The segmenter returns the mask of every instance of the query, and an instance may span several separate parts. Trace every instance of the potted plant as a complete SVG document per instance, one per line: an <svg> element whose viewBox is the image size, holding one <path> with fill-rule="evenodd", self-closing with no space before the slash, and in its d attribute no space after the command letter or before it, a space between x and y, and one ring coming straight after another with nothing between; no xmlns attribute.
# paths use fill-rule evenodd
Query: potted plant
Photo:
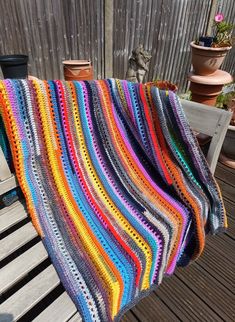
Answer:
<svg viewBox="0 0 235 322"><path fill-rule="evenodd" d="M213 25L214 35L210 36L202 36L196 41L191 42L192 56L192 63L195 74L204 76L212 74L220 67L227 53L232 47L233 42L232 33L234 27L231 23L224 21L224 16L220 13L215 16Z"/></svg>
<svg viewBox="0 0 235 322"><path fill-rule="evenodd" d="M220 161L233 168L235 168L235 84L226 87L225 88L222 93L218 96L217 101L217 107L225 109L232 112L232 118L223 144L222 151L220 158Z"/></svg>

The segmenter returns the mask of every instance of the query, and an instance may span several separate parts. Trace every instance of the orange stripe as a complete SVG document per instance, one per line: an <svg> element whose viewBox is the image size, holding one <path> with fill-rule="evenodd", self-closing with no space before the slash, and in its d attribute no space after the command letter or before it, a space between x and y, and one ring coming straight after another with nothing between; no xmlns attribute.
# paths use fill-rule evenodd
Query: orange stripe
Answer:
<svg viewBox="0 0 235 322"><path fill-rule="evenodd" d="M180 189L186 201L192 208L195 215L197 227L197 232L199 244L198 245L198 253L194 255L196 259L202 252L204 248L205 244L205 240L204 227L203 222L201 218L201 212L200 207L193 196L188 192L182 179L182 176L179 170L172 161L167 148L166 144L165 139L161 130L159 126L159 120L156 109L154 108L154 104L150 92L150 85L147 88L147 93L148 99L152 107L153 123L155 128L155 132L159 140L160 145L162 152L163 157L168 168L172 175L172 176L176 190Z"/></svg>
<svg viewBox="0 0 235 322"><path fill-rule="evenodd" d="M43 237L42 229L40 224L35 210L33 206L33 202L31 198L30 191L26 183L25 177L25 173L23 159L23 154L21 146L21 139L18 131L17 130L17 123L14 116L11 106L10 100L7 93L7 89L5 85L1 82L1 93L0 97L1 101L0 104L6 131L10 144L13 160L18 181L21 189L24 195L26 200L27 208L29 210L32 222L38 234Z"/></svg>
<svg viewBox="0 0 235 322"><path fill-rule="evenodd" d="M56 157L57 163L61 177L61 183L64 187L69 198L69 201L73 206L76 212L87 231L87 233L92 239L95 245L103 257L104 261L109 268L112 268L112 272L115 276L119 283L120 287L119 307L120 309L121 300L124 288L123 281L121 276L118 270L111 260L110 259L107 254L104 250L102 246L97 239L96 236L91 229L88 224L77 205L72 194L69 186L65 177L62 163L60 158L62 154L61 152L57 151L57 153L54 153L55 157ZM49 90L49 86L45 80L45 84L47 89L47 97L49 101L49 96L50 92ZM61 91L63 103L66 104L68 103L65 100L64 92L63 90ZM58 130L55 121L54 123L54 118L52 118L55 131L57 131ZM99 270L99 266L95 265L98 271L100 271L100 275L101 277L103 272ZM65 207L68 211L68 209L65 202L64 205ZM59 140L55 137L58 144L59 146ZM60 83L61 88L63 89L62 83ZM87 248L88 253L89 252L89 248ZM71 216L71 220L73 220ZM85 244L84 247L86 248ZM79 108L78 105L77 108ZM50 153L49 150L48 153Z"/></svg>
<svg viewBox="0 0 235 322"><path fill-rule="evenodd" d="M181 214L170 204L161 196L157 192L143 174L136 164L136 163L125 144L120 133L110 107L112 103L109 92L107 87L106 82L101 80L97 83L101 88L103 93L104 103L100 105L103 107L103 111L105 115L106 122L109 128L110 135L115 146L115 151L119 151L120 159L127 173L131 178L135 186L140 187L144 190L143 192L149 199L152 203L171 218L175 226L179 229L175 236L173 236L174 244L179 248L178 241L182 233L182 222L183 222ZM170 263L171 263L177 251L174 245L170 258ZM101 102L103 99L101 96L100 98ZM160 205L156 200L160 201ZM132 174L134 170L135 174Z"/></svg>

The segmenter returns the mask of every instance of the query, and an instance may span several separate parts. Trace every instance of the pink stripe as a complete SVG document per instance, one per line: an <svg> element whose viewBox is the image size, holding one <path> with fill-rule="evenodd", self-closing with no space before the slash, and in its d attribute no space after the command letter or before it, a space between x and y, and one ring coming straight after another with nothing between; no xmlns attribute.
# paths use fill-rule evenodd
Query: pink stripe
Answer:
<svg viewBox="0 0 235 322"><path fill-rule="evenodd" d="M183 227L179 243L177 243L177 250L176 255L172 261L171 265L168 268L167 273L170 274L173 272L179 255L184 234L186 226L186 219L187 217L183 209L169 196L159 187L155 184L139 161L131 146L127 140L126 141L126 136L120 124L116 114L115 111L114 105L115 104L111 103L112 108L112 112L114 116L116 123L116 124L128 150L132 156L135 161L135 162L145 177L150 183L153 188L159 193L159 195L169 203L175 207L182 216L183 222Z"/></svg>

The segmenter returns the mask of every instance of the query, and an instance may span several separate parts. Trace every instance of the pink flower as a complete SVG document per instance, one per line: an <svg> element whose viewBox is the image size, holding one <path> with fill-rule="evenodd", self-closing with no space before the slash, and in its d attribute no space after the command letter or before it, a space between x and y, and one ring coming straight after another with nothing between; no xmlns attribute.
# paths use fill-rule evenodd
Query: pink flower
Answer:
<svg viewBox="0 0 235 322"><path fill-rule="evenodd" d="M216 13L215 19L214 17L215 22L222 22L224 18L223 14L219 13L217 15Z"/></svg>

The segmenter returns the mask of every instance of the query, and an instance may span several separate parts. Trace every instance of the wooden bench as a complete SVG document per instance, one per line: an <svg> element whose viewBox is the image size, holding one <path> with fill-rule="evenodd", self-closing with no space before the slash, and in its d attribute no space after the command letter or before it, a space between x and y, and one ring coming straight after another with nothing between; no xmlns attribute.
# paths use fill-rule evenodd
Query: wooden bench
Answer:
<svg viewBox="0 0 235 322"><path fill-rule="evenodd" d="M49 259L46 251L30 220L25 207L24 202L18 201L13 204L0 210L0 322L5 322L16 321L59 322L68 321L73 322L82 320L74 304L61 285L59 278ZM206 134L212 137L207 156L207 160L213 173L214 172L222 145L231 117L231 113L196 103L182 100L183 107L193 129ZM1 195L17 186L17 181L15 175L11 173L8 166L1 149L0 150L0 193Z"/></svg>

